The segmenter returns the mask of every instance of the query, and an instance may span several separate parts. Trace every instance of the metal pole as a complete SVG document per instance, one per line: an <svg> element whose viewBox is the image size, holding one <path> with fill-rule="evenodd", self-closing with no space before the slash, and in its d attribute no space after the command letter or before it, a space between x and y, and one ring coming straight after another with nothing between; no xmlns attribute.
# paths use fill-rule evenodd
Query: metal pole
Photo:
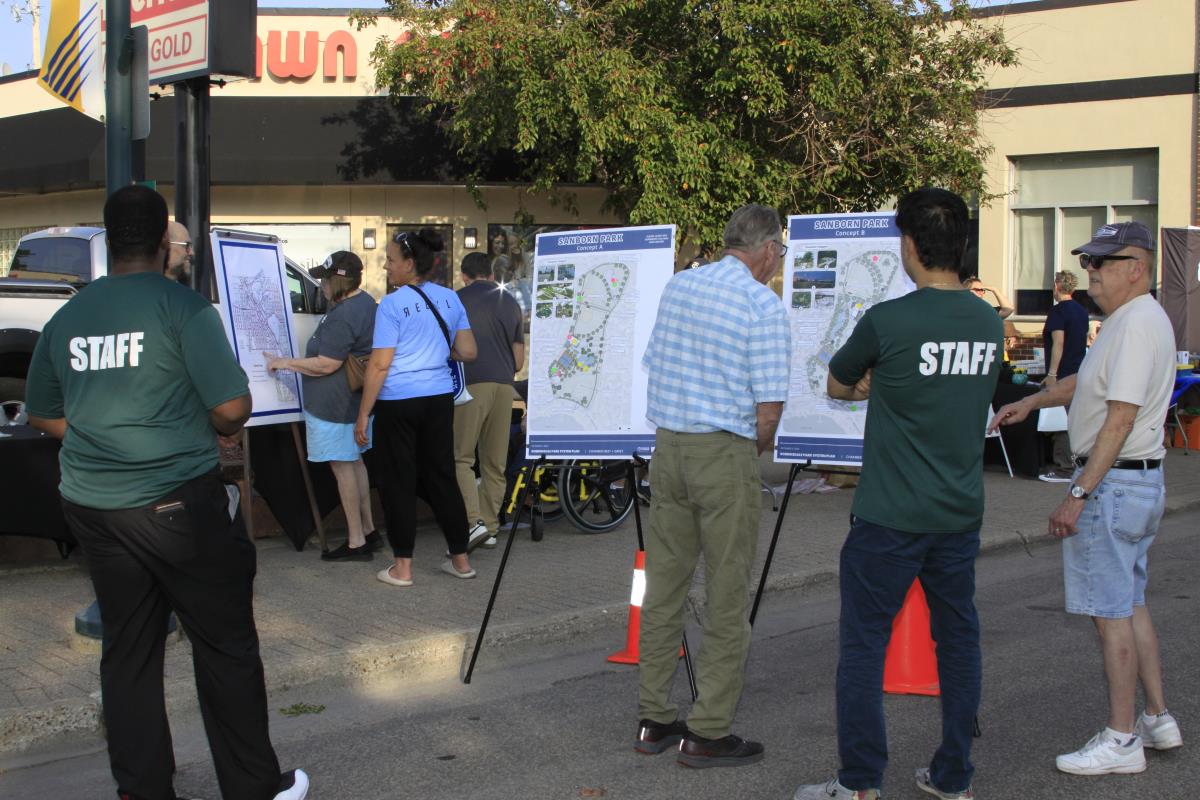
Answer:
<svg viewBox="0 0 1200 800"><path fill-rule="evenodd" d="M210 226L210 121L211 106L208 77L200 77L175 84L177 129L175 217L188 228L192 238L194 262L191 280L193 288L210 299L215 299L209 230Z"/></svg>
<svg viewBox="0 0 1200 800"><path fill-rule="evenodd" d="M130 4L128 0L106 0L106 53L105 82L106 104L105 116L106 134L106 190L108 195L132 183L131 126L131 87L132 49L130 45Z"/></svg>

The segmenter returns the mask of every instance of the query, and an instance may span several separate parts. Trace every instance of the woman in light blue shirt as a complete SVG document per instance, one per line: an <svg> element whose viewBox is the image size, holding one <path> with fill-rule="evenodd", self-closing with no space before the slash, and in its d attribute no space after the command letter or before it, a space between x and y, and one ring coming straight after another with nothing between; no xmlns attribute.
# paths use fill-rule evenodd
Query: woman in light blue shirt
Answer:
<svg viewBox="0 0 1200 800"><path fill-rule="evenodd" d="M395 563L377 574L378 580L396 586L413 585L412 559L416 532L416 498L418 494L430 504L446 540L449 558L442 562L440 570L456 578L473 578L476 574L469 564L468 551L486 539L486 534L469 543L464 503L457 484L453 448L453 385L447 359L469 362L476 358L476 344L464 309L455 292L430 281L436 255L444 249L442 237L432 229L397 233L386 246L386 266L389 284L398 288L381 301L376 316L372 356L366 372L355 434L361 444L368 439L368 420L374 411L374 443L382 473L378 476L382 504Z"/></svg>

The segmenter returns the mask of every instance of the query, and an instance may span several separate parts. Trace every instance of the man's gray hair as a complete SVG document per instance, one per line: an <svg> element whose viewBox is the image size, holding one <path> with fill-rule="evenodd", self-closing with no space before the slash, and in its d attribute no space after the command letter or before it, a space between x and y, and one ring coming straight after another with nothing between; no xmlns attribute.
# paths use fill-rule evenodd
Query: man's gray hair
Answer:
<svg viewBox="0 0 1200 800"><path fill-rule="evenodd" d="M778 238L782 230L779 215L775 209L756 204L748 204L737 209L726 224L723 235L724 247L732 249L749 250L759 246L768 240Z"/></svg>

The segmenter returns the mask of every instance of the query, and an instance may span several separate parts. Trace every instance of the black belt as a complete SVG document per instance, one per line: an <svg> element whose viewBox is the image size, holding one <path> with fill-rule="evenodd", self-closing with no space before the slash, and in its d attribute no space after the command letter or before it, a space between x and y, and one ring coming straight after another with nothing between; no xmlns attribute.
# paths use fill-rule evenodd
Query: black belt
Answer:
<svg viewBox="0 0 1200 800"><path fill-rule="evenodd" d="M1157 468L1162 464L1162 459L1134 459L1130 460L1117 460L1112 464L1110 468L1115 469L1138 470L1148 470ZM1082 467L1088 462L1088 457L1084 456L1076 456L1074 459L1076 466Z"/></svg>

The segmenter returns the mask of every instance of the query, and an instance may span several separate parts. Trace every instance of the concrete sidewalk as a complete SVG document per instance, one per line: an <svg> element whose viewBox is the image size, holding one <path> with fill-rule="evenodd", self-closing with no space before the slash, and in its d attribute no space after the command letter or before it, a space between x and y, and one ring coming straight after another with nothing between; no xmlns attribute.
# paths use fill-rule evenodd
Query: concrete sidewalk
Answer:
<svg viewBox="0 0 1200 800"><path fill-rule="evenodd" d="M411 677L452 676L464 670L504 549L478 550L471 558L480 578L473 581L454 580L438 570L445 543L436 529L426 529L418 536L413 588L395 588L375 580L375 573L391 561L387 550L370 563L328 563L320 561L315 545L298 554L281 538L259 541L256 612L269 691L326 679L363 680L386 673ZM91 601L93 592L79 552L66 561L0 569L0 753L11 755L71 732L99 730L99 645L74 634L73 614ZM597 536L579 533L564 520L547 525L544 541L533 543L525 530L518 532L476 672L485 674L497 648L535 647L584 637L622 647L636 538L632 517L618 530ZM853 490L792 496L768 582L769 591L797 588L836 576L839 548L845 536ZM984 549L1018 546L1046 537L1046 517L1065 492L1065 485L1015 478L990 469L985 474L987 506L982 535ZM1200 455L1169 451L1166 468L1169 515L1200 507ZM166 669L168 708L181 709L196 705L188 642L175 636L168 647ZM777 519L764 493L756 581ZM764 478L771 484L784 484L788 467L763 461ZM700 577L692 597L703 602Z"/></svg>

